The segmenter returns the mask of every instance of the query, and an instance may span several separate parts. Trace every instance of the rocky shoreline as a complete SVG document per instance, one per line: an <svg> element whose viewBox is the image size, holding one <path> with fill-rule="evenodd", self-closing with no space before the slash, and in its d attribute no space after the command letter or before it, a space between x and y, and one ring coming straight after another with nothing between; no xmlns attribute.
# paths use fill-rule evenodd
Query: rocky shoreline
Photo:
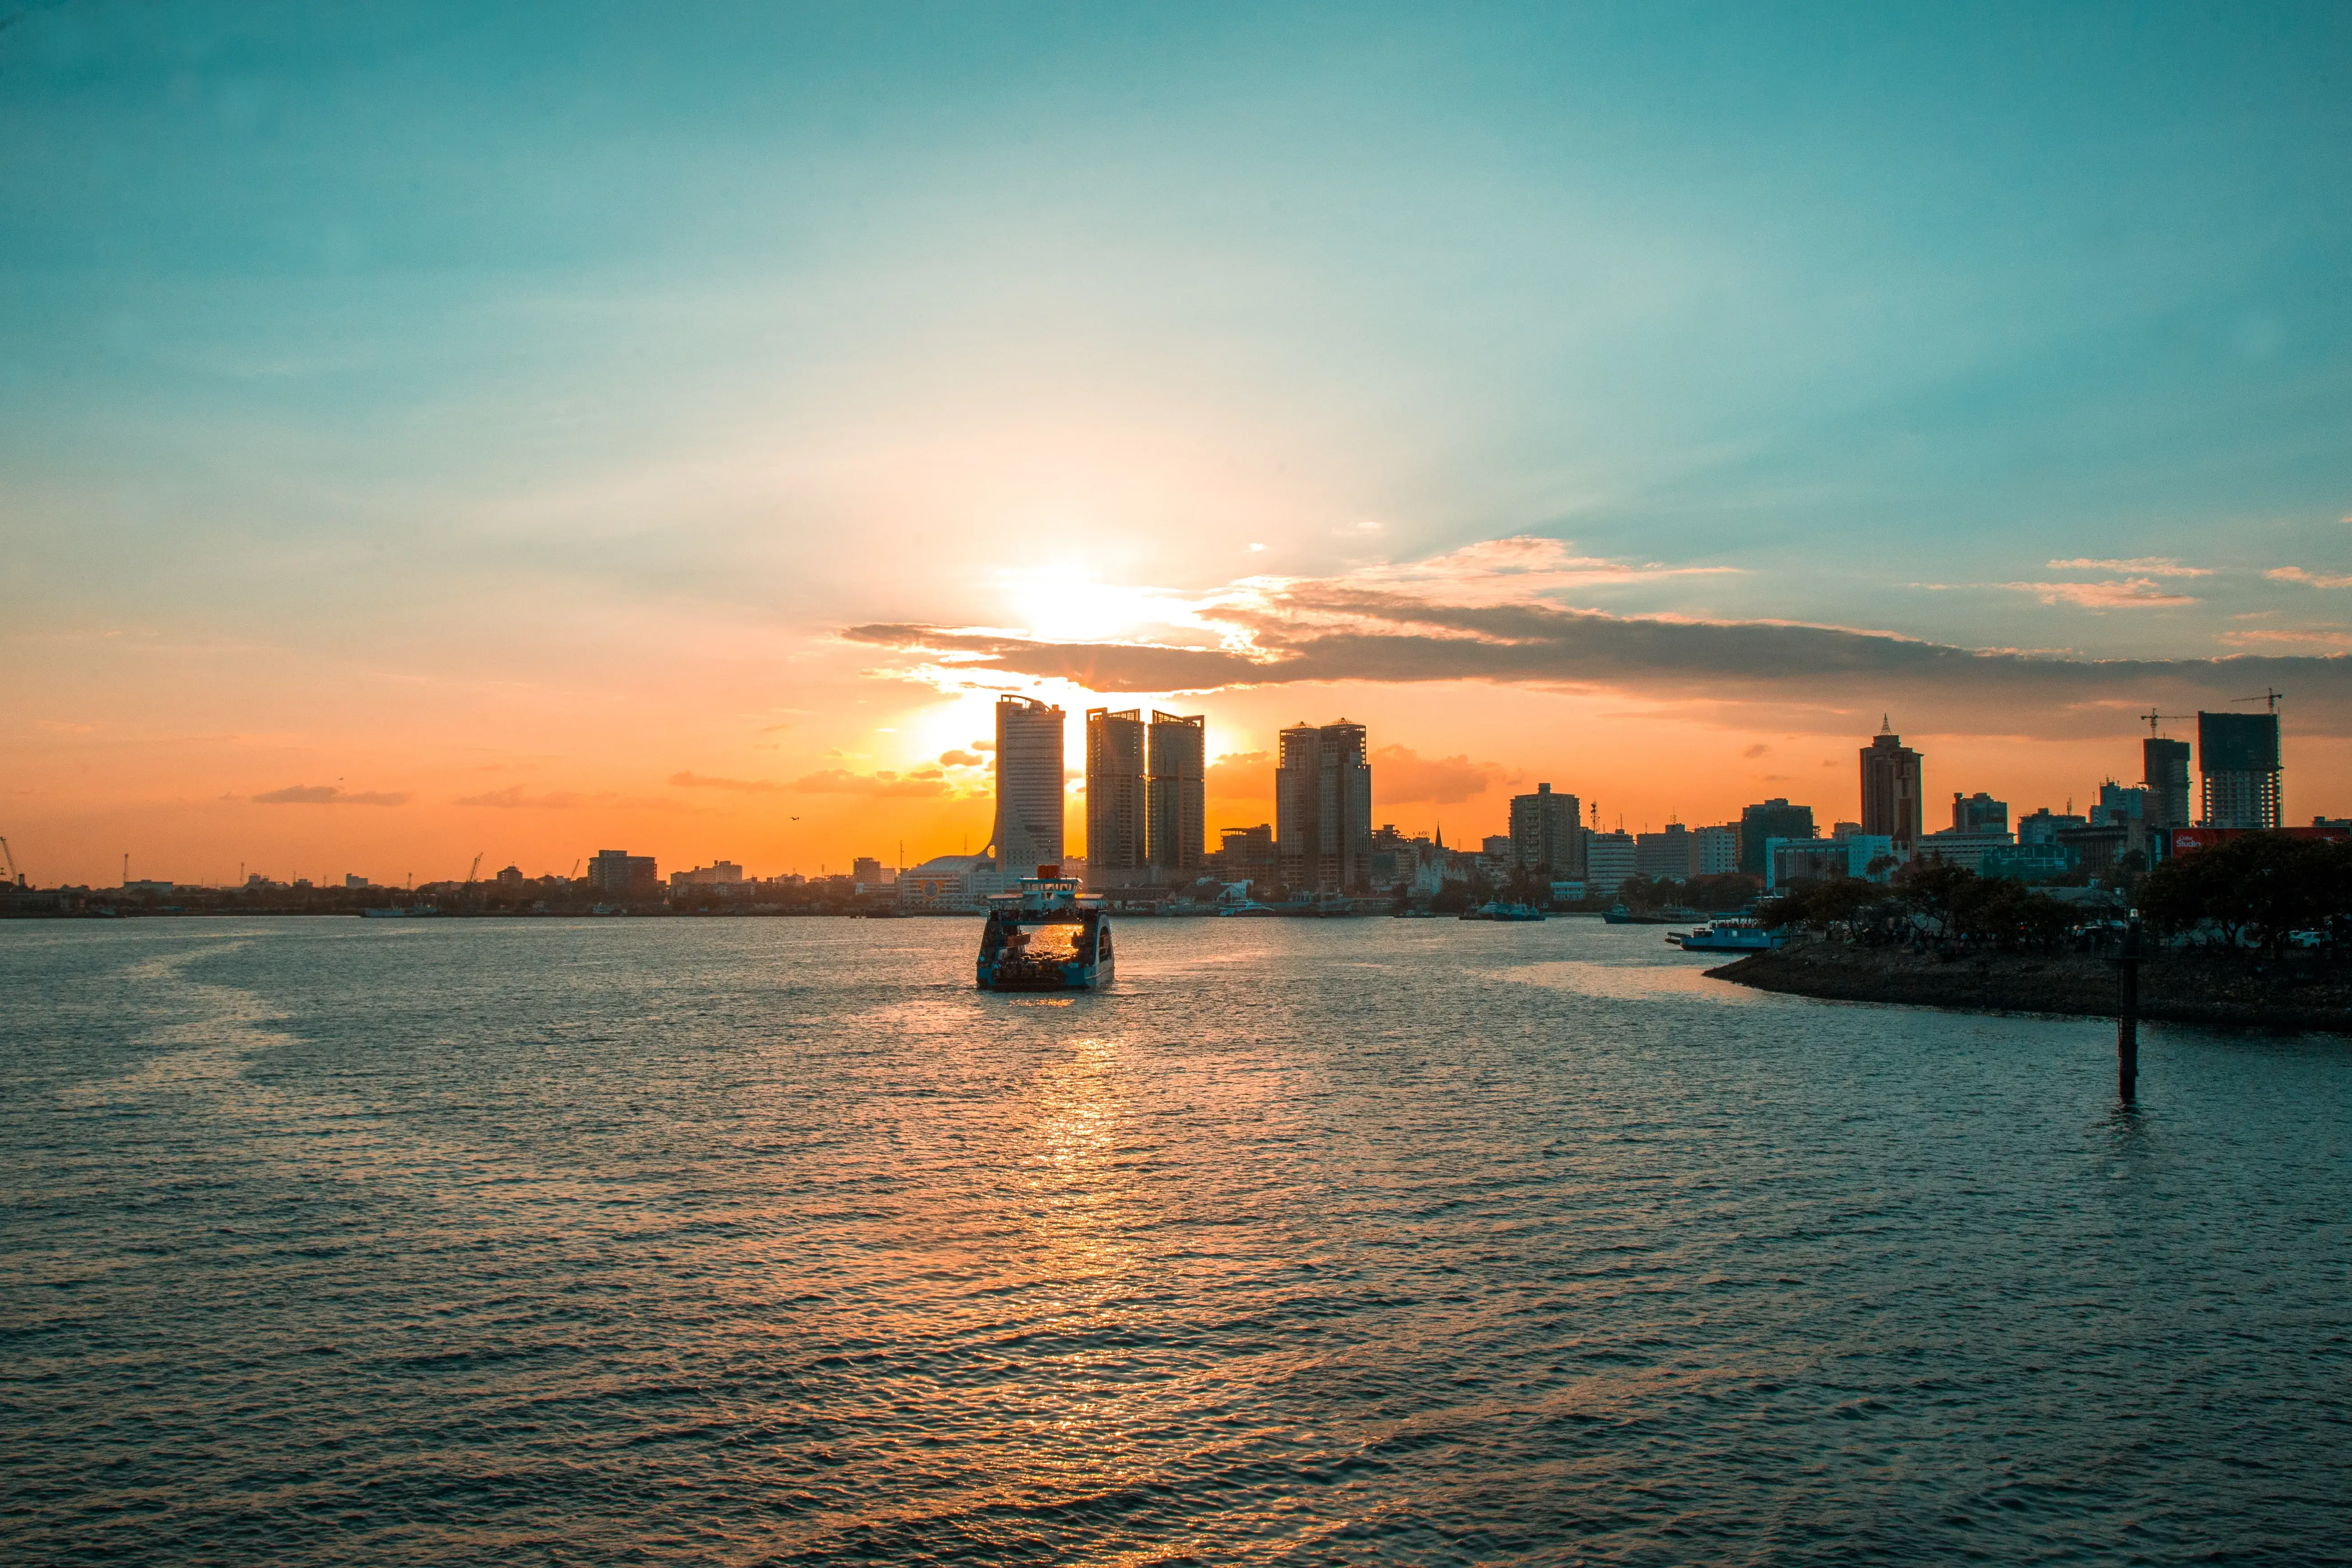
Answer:
<svg viewBox="0 0 2352 1568"><path fill-rule="evenodd" d="M1706 972L1710 975L1762 990L1828 999L1924 1005L1956 1010L2113 1016L2117 1006L2118 972L2111 957L2082 953L1968 952L1951 955L1801 940L1775 952L1755 953ZM2145 960L2140 972L2140 1016L2145 1019L2217 1027L2352 1035L2352 968L2298 954L2273 964L2244 955L2207 956L2173 951Z"/></svg>

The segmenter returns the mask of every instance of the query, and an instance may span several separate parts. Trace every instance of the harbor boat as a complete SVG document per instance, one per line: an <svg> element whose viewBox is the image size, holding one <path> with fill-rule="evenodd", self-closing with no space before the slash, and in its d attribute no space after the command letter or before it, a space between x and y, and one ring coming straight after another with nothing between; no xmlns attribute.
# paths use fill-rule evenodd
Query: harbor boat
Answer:
<svg viewBox="0 0 2352 1568"><path fill-rule="evenodd" d="M1603 914L1605 923L1614 925L1635 924L1669 924L1669 917L1662 913L1636 912L1621 903L1612 907Z"/></svg>
<svg viewBox="0 0 2352 1568"><path fill-rule="evenodd" d="M429 904L409 907L394 906L363 908L361 912L363 918L383 919L390 918L420 918L436 916L438 912L437 908Z"/></svg>
<svg viewBox="0 0 2352 1568"><path fill-rule="evenodd" d="M1514 902L1509 904L1489 903L1490 918L1499 922L1540 922L1546 921L1546 913L1541 910L1528 904Z"/></svg>
<svg viewBox="0 0 2352 1568"><path fill-rule="evenodd" d="M1059 866L1043 866L1037 876L1021 879L1019 891L991 896L977 962L977 984L982 990L1031 992L1094 989L1110 984L1114 975L1112 933L1099 898L1082 895L1078 879L1061 877Z"/></svg>
<svg viewBox="0 0 2352 1568"><path fill-rule="evenodd" d="M1753 919L1721 918L1688 932L1669 932L1665 940L1687 952L1746 952L1769 951L1783 945L1787 938L1782 932L1769 930Z"/></svg>

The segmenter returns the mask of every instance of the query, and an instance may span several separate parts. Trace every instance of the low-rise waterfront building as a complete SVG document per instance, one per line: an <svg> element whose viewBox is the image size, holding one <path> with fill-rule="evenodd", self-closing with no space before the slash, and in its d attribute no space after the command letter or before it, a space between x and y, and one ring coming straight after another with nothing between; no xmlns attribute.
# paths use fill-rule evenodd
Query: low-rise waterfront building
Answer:
<svg viewBox="0 0 2352 1568"><path fill-rule="evenodd" d="M1604 833L1587 829L1584 844L1586 872L1584 879L1589 898L1613 898L1624 881L1639 873L1638 847L1633 835L1621 830Z"/></svg>
<svg viewBox="0 0 2352 1568"><path fill-rule="evenodd" d="M1832 880L1848 878L1885 882L1897 858L1897 847L1891 835L1854 833L1841 838L1771 838L1767 845L1765 884L1768 892L1796 880Z"/></svg>

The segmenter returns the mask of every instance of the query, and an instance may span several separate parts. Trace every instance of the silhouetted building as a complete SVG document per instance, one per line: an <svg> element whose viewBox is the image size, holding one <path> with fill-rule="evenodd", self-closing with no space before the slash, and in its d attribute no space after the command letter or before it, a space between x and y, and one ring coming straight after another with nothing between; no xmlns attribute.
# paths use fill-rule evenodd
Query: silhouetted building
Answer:
<svg viewBox="0 0 2352 1568"><path fill-rule="evenodd" d="M1325 726L1298 725L1279 732L1276 781L1276 836L1283 881L1295 892L1354 892L1369 888L1371 794L1365 728L1342 721Z"/></svg>
<svg viewBox="0 0 2352 1568"><path fill-rule="evenodd" d="M1086 773L1087 850L1090 887L1108 888L1140 882L1147 861L1149 795L1147 784L1145 726L1139 710L1118 712L1095 708L1086 715L1087 756Z"/></svg>
<svg viewBox="0 0 2352 1568"><path fill-rule="evenodd" d="M2087 826L2087 818L2078 815L2052 813L2046 806L2019 819L2015 842L2021 846L2056 844L2061 831Z"/></svg>
<svg viewBox="0 0 2352 1568"><path fill-rule="evenodd" d="M500 889L506 891L519 891L526 879L518 866L510 865L496 873L496 883ZM345 882L349 886L349 878Z"/></svg>
<svg viewBox="0 0 2352 1568"><path fill-rule="evenodd" d="M1007 694L996 703L995 816L990 844L995 852L995 868L1007 879L1034 876L1039 864L1060 864L1064 855L1064 711L1041 701Z"/></svg>
<svg viewBox="0 0 2352 1568"><path fill-rule="evenodd" d="M1899 857L1907 858L1916 847L1922 830L1922 758L1918 752L1902 745L1900 737L1884 728L1869 745L1860 750L1862 829L1866 834L1891 837Z"/></svg>
<svg viewBox="0 0 2352 1568"><path fill-rule="evenodd" d="M2144 769L2143 786L2147 790L2147 825L2153 828L2170 828L2190 825L2190 798L2189 776L2190 748L2187 742L2152 737L2143 742Z"/></svg>
<svg viewBox="0 0 2352 1568"><path fill-rule="evenodd" d="M625 850L608 849L600 851L587 865L587 881L590 889L619 896L650 896L659 889L656 858L630 856Z"/></svg>
<svg viewBox="0 0 2352 1568"><path fill-rule="evenodd" d="M1510 837L1513 857L1521 868L1546 869L1562 878L1580 877L1584 869L1580 853L1582 845L1580 798L1573 794L1554 794L1549 783L1539 783L1534 794L1513 796L1510 805Z"/></svg>
<svg viewBox="0 0 2352 1568"><path fill-rule="evenodd" d="M1854 833L1829 839L1773 837L1767 840L1766 889L1776 890L1796 881L1853 879L1884 882L1889 879L1895 858L1892 840L1885 836Z"/></svg>
<svg viewBox="0 0 2352 1568"><path fill-rule="evenodd" d="M673 873L670 880L673 888L696 887L731 887L741 884L744 880L741 868L738 863L719 861L706 867ZM866 860L858 864L875 866L877 862Z"/></svg>
<svg viewBox="0 0 2352 1568"><path fill-rule="evenodd" d="M1988 831L1997 832L2006 837L2009 832L2009 805L1980 791L1965 797L1954 791L1951 826L1956 831L1970 833Z"/></svg>
<svg viewBox="0 0 2352 1568"><path fill-rule="evenodd" d="M1280 868L1273 826L1260 825L1250 827L1220 829L1221 847L1213 857L1214 875L1227 882L1249 881L1269 885L1279 879Z"/></svg>
<svg viewBox="0 0 2352 1568"><path fill-rule="evenodd" d="M2059 830L2056 842L2079 868L2095 878L2113 874L2121 858L2130 847L2130 828L2126 824L2093 825Z"/></svg>
<svg viewBox="0 0 2352 1568"><path fill-rule="evenodd" d="M2197 748L2204 804L2202 826L2242 829L2275 829L2283 824L2278 714L2200 713Z"/></svg>
<svg viewBox="0 0 2352 1568"><path fill-rule="evenodd" d="M1637 872L1644 878L1686 882L1696 874L1698 838L1683 824L1669 824L1661 831L1642 833L1636 836Z"/></svg>
<svg viewBox="0 0 2352 1568"><path fill-rule="evenodd" d="M1767 872L1766 841L1769 838L1809 839L1819 837L1811 806L1791 805L1785 798L1776 798L1743 808L1739 826L1739 871L1761 879Z"/></svg>
<svg viewBox="0 0 2352 1568"><path fill-rule="evenodd" d="M1146 852L1149 862L1171 880L1186 880L1201 869L1205 851L1205 717L1180 716L1154 710L1148 728L1146 758L1148 773Z"/></svg>

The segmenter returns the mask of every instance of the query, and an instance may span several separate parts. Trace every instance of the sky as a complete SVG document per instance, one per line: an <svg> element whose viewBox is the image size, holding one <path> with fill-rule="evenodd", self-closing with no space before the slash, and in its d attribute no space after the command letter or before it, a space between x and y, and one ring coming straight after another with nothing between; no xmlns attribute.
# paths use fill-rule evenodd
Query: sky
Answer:
<svg viewBox="0 0 2352 1568"><path fill-rule="evenodd" d="M2352 812L2352 12L2339 6L1837 6L214 5L0 2L0 832L36 883L310 878L435 880L512 863L537 876L611 847L772 875L979 849L989 831L990 704L1003 690L1060 701L1076 768L1088 705L1206 714L1213 828L1270 820L1274 732L1301 720L1370 726L1376 819L1459 840L1503 829L1508 795L1547 781L1631 827L1719 821L1770 795L1856 815L1856 751L1885 721L1926 754L1926 785L2058 808L2139 773L2137 737L2282 690L2290 819Z"/></svg>

